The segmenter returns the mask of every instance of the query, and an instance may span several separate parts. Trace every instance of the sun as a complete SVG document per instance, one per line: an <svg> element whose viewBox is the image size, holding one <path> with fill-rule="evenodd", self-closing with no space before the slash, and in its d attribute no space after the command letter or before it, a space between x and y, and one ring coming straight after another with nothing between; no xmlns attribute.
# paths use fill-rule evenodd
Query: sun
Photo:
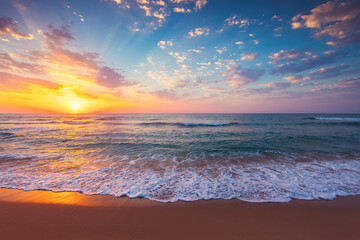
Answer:
<svg viewBox="0 0 360 240"><path fill-rule="evenodd" d="M72 101L69 103L69 107L72 111L73 112L75 113L80 112L83 107L83 104L79 101L78 101L74 100L76 101Z"/></svg>

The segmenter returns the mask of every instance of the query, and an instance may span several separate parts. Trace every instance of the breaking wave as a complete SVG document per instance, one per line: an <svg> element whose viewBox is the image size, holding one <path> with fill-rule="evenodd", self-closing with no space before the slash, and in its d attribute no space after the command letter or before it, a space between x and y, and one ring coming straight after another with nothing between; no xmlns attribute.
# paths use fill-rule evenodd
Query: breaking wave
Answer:
<svg viewBox="0 0 360 240"><path fill-rule="evenodd" d="M109 194L117 197L126 196L131 198L142 197L161 202L192 201L203 199L230 199L234 198L252 202L287 202L294 198L299 199L332 199L338 196L343 196L360 194L360 163L359 156L304 155L275 153L244 155L239 158L232 158L215 161L209 161L210 156L205 157L200 155L184 159L159 154L142 156L133 159L128 156L117 157L116 161L97 160L90 162L83 159L74 160L68 157L45 156L0 156L0 162L2 169L0 180L0 187L13 188L28 190L75 191L87 194Z"/></svg>
<svg viewBox="0 0 360 240"><path fill-rule="evenodd" d="M168 122L144 122L139 124L140 125L145 125L150 126L148 125L157 126L172 126L191 127L215 127L228 126L236 125L240 124L236 122L218 123L199 123L193 122L195 123L189 122L178 122L174 123Z"/></svg>

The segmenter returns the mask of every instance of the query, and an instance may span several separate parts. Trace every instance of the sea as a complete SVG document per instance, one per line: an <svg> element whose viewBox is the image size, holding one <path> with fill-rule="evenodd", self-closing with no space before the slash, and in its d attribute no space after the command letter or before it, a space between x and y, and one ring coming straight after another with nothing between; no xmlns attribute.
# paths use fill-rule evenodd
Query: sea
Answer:
<svg viewBox="0 0 360 240"><path fill-rule="evenodd" d="M83 114L69 114L65 115L47 114L0 114L0 187L26 190L73 191L91 195L95 194L110 195L118 197L145 198L159 202L194 201L202 199L239 199L250 202L287 202L293 199L333 199L339 196L346 196L360 194L360 114Z"/></svg>

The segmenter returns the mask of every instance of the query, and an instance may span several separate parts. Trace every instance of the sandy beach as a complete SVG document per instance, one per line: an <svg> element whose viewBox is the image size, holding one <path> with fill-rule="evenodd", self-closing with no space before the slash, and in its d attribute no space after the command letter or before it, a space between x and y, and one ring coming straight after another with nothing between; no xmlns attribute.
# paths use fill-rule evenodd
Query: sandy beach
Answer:
<svg viewBox="0 0 360 240"><path fill-rule="evenodd" d="M360 239L360 196L339 197L334 200L294 200L289 203L250 203L237 200L215 200L190 202L160 203L144 199L117 198L109 196L89 196L73 192L56 193L45 191L25 191L9 189L0 189L0 231L2 240L19 239L278 239Z"/></svg>

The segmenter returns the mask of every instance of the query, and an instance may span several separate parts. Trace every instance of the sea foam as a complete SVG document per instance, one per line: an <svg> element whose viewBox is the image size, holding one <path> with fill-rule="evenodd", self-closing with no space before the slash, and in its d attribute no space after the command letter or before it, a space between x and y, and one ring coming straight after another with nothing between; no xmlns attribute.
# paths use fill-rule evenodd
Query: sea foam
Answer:
<svg viewBox="0 0 360 240"><path fill-rule="evenodd" d="M131 198L142 197L161 202L192 201L203 199L230 199L234 198L252 202L287 202L294 198L299 199L332 199L338 196L343 196L360 194L360 162L357 158L347 159L332 156L332 161L318 160L303 156L301 161L296 160L299 156L293 155L289 157L281 154L271 155L277 156L277 160L270 160L267 154L247 156L240 159L229 159L219 162L214 162L194 158L190 158L180 161L175 157L158 155L152 156L144 156L133 159L123 155L123 161L98 160L91 162L81 159L75 160L68 157L52 157L50 162L41 156L34 161L34 156L26 155L32 161L22 162L20 167L18 161L6 161L6 169L3 162L0 178L0 187L24 189L25 190L75 191L87 194L107 194L119 197L126 196ZM19 159L19 155L3 156L1 162L8 157Z"/></svg>

